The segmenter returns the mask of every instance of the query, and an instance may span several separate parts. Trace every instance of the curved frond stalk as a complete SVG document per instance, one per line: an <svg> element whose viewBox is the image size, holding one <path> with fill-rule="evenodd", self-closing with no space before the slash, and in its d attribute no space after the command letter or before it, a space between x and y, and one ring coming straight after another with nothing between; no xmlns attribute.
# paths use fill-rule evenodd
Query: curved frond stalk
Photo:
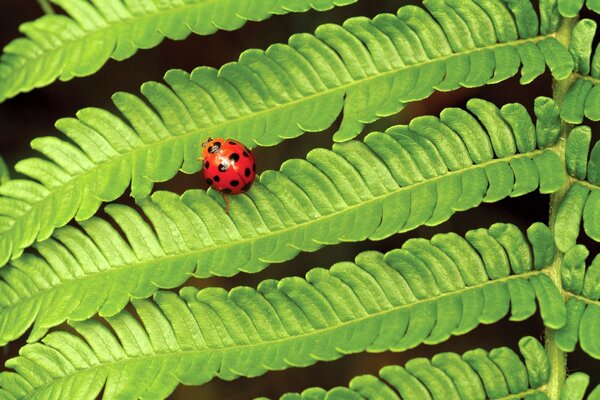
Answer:
<svg viewBox="0 0 600 400"><path fill-rule="evenodd" d="M562 284L567 296L567 323L555 336L558 347L565 352L572 352L578 342L585 352L596 359L600 359L600 338L598 334L600 323L600 256L596 256L590 266L586 269L585 262L588 255L587 249L581 245L576 245L565 254L562 271Z"/></svg>
<svg viewBox="0 0 600 400"><path fill-rule="evenodd" d="M0 226L0 265L17 256L32 243L48 238L56 227L63 226L73 218L80 221L90 218L104 201L111 201L122 195L130 184L133 197L142 198L150 194L153 183L171 179L179 170L192 174L200 169L197 145L210 134L236 138L249 145L272 145L307 131L319 131L330 127L343 110L344 116L340 129L334 137L338 141L350 140L360 132L365 124L400 111L407 102L423 99L434 91L480 86L504 80L516 74L521 66L522 82L527 83L543 73L546 63L558 79L568 76L573 68L573 60L567 49L557 42L551 33L539 35L537 15L528 1L514 2L491 0L477 4L471 0L453 2L451 6L439 0L425 2L432 15L415 6L402 7L397 15L383 14L374 19L352 18L342 26L324 24L314 34L293 35L288 45L273 45L266 51L251 50L244 53L239 62L227 64L219 70L201 67L191 74L171 70L166 76L167 85L155 82L146 83L141 89L151 107L138 97L120 92L113 99L125 119L99 109L83 109L73 118L60 120L57 125L73 142L51 137L35 139L31 145L51 160L32 158L17 163L16 170L35 180L15 182L0 198L5 223ZM464 19L470 22L470 28L453 24Z"/></svg>
<svg viewBox="0 0 600 400"><path fill-rule="evenodd" d="M512 224L494 224L489 230L479 229L468 232L464 238L452 233L435 235L431 240L410 239L401 248L384 254L372 251L361 253L354 262L339 262L329 270L319 268L311 270L304 279L297 277L263 281L257 288L239 287L228 292L219 288L184 288L178 294L160 291L150 300L134 300L133 305L142 323L126 310L106 319L107 325L93 319L70 323L81 337L60 331L49 333L41 342L23 346L18 357L7 361L6 366L17 371L0 374L0 388L17 399L44 399L51 393L61 393L71 399L94 398L104 386L104 398L143 398L150 393L154 399L168 396L179 383L198 385L217 377L228 380L243 376L252 377L293 366L307 366L319 361L334 360L346 354L360 352L401 351L425 343L440 343L452 335L464 334L482 323L495 323L510 313L512 320L523 320L535 313L537 300L545 324L558 329L564 325L566 312L560 293L543 270L553 260L554 249L548 226L539 223L532 228L533 244Z"/></svg>
<svg viewBox="0 0 600 400"><path fill-rule="evenodd" d="M482 349L476 349L468 351L462 355L448 352L437 354L430 360L426 358L418 358L408 361L405 366L386 366L379 371L379 376L364 375L353 378L347 387L336 387L330 390L319 388L311 388L299 393L286 393L279 400L341 400L384 399L397 400L450 399L458 400L489 399L506 400L510 399L533 398L533 396L545 394L545 387L549 377L549 363L543 347L535 338L528 336L519 340L519 346L523 360L514 351L507 347L496 348L488 352ZM579 380L586 374L574 374L572 383L578 390L581 386ZM256 400L268 400L266 397Z"/></svg>
<svg viewBox="0 0 600 400"><path fill-rule="evenodd" d="M587 235L596 241L600 241L600 142L596 142L593 147L588 160L588 154L592 135L590 127L580 126L573 129L567 138L566 147L566 155L567 173L575 180L558 209L557 220L559 227L557 231L557 243L561 251L565 252L575 245L579 234L582 220L584 229Z"/></svg>
<svg viewBox="0 0 600 400"><path fill-rule="evenodd" d="M26 37L16 39L6 45L0 58L0 102L17 94L48 85L58 79L66 81L76 77L88 76L98 71L110 58L121 61L133 56L139 49L148 49L159 45L163 39L182 40L188 37L190 33L209 35L220 29L232 31L240 28L248 21L262 21L276 14L314 10L323 11L353 3L358 0L194 0L162 1L152 0L141 3L122 0L50 0L63 9L66 15L46 15L34 21L24 23L18 28ZM46 12L51 4L46 0L40 3Z"/></svg>
<svg viewBox="0 0 600 400"><path fill-rule="evenodd" d="M472 113L456 108L444 109L439 118L427 116L414 119L410 125L393 127L385 133L376 132L367 136L364 142L354 141L334 145L333 150L317 149L310 152L306 160L287 160L279 170L264 172L248 194L232 197L230 214L225 214L219 193L192 189L181 196L161 191L139 203L145 215L129 207L109 204L106 209L127 238L127 242L108 222L95 217L82 223L85 233L73 227L65 227L55 232L54 237L35 246L39 256L27 252L0 271L0 344L15 339L35 321L30 340L36 340L49 328L69 319L79 320L91 317L98 311L104 316L114 315L126 306L130 298L148 298L160 288L177 288L190 277L231 276L241 272L258 272L271 264L293 259L300 251L314 251L325 245L347 241L378 240L424 225L436 225L449 219L454 213L511 196L519 196L539 189L543 193L553 192L565 182L564 164L551 149L556 139L551 121L560 124L557 109L548 106L545 113L537 109L537 130L524 106L512 103L499 108L486 101L474 99L467 104Z"/></svg>
<svg viewBox="0 0 600 400"><path fill-rule="evenodd" d="M575 25L570 46L570 50L573 55L575 60L576 74L577 80L569 89L565 97L564 102L561 108L561 118L566 121L572 124L580 124L585 117L593 121L600 121L600 47L597 46L592 56L592 45L597 26L596 22L590 19L583 19Z"/></svg>
<svg viewBox="0 0 600 400"><path fill-rule="evenodd" d="M4 184L10 180L10 173L8 167L5 162L3 158L0 156L0 185Z"/></svg>

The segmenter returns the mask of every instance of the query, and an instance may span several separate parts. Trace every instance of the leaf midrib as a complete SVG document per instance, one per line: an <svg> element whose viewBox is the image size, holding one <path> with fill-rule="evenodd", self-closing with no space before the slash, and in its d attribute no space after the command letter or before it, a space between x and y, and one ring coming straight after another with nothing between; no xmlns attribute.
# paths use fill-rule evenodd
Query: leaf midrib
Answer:
<svg viewBox="0 0 600 400"><path fill-rule="evenodd" d="M587 74L583 74L576 72L571 73L576 76L580 79L591 81L594 85L600 84L600 78L592 76L593 75Z"/></svg>
<svg viewBox="0 0 600 400"><path fill-rule="evenodd" d="M569 176L569 180L570 180L572 184L577 184L587 188L591 190L600 190L600 185L594 184L586 180L579 179L571 176Z"/></svg>
<svg viewBox="0 0 600 400"><path fill-rule="evenodd" d="M254 343L238 345L234 345L226 348L191 350L184 350L168 353L154 353L150 355L133 356L127 356L124 358L106 363L101 363L88 368L77 370L73 374L68 374L56 380L37 388L30 394L45 390L47 388L55 385L62 381L74 376L81 371L85 373L99 369L106 369L110 370L111 366L123 363L133 362L137 362L142 359L147 360L162 358L170 358L175 357L179 358L187 356L197 356L207 353L214 353L236 351L242 351L256 347L267 345L271 346L277 343L284 343L288 341L298 340L302 340L314 335L320 336L324 335L328 332L343 328L352 324L359 324L372 318L378 317L422 304L439 301L444 298L455 296L460 294L492 285L520 279L527 279L534 276L547 274L546 270L531 270L525 273L515 275L511 275L495 279L490 279L472 286L466 286L451 292L442 293L438 295L424 299L418 299L412 303L408 303L362 316L348 321L341 321L338 325L321 328L316 328L312 331L297 335Z"/></svg>
<svg viewBox="0 0 600 400"><path fill-rule="evenodd" d="M576 294L570 291L565 289L564 295L568 298L573 298L584 302L585 303L589 305L593 305L599 307L600 307L600 300L593 300L589 298L585 297L585 295L580 294Z"/></svg>
<svg viewBox="0 0 600 400"><path fill-rule="evenodd" d="M120 266L113 266L109 269L103 270L93 274L88 274L68 280L61 280L58 285L40 290L30 297L22 297L16 302L5 308L6 310L13 309L26 302L32 301L64 286L72 284L79 284L86 280L98 279L104 274L129 272L135 269L141 269L168 261L174 266L181 259L192 257L198 257L202 252L221 251L231 246L240 246L266 237L284 235L289 232L313 224L317 224L344 213L351 212L363 206L367 207L371 203L382 201L405 190L413 191L417 187L441 180L452 175L463 174L470 170L483 169L491 165L519 158L531 158L546 151L552 151L558 144L544 149L538 149L531 152L517 154L499 159L493 159L484 163L471 165L463 169L449 172L445 174L404 187L399 186L396 190L366 200L354 205L349 205L345 208L317 218L308 220L276 231L272 231L268 234L249 237L233 242L228 242L195 250L191 250L175 255L166 254L159 257L133 264L127 264ZM204 276L193 273L192 275L197 278L207 278L220 275L208 275ZM104 303L98 307L98 311L103 307ZM43 325L40 325L45 328L50 328Z"/></svg>
<svg viewBox="0 0 600 400"><path fill-rule="evenodd" d="M0 233L3 236L9 235L17 224L20 219L37 209L40 205L61 191L72 182L82 180L94 173L101 167L107 168L127 157L133 158L139 152L148 150L155 146L162 146L177 140L182 140L208 130L212 130L239 123L248 119L253 119L265 114L274 113L280 110L310 101L314 98L325 97L338 91L346 91L351 88L373 80L383 78L411 68L419 68L430 64L448 60L454 57L459 57L481 51L505 47L511 47L530 42L535 43L554 36L554 34L547 34L525 39L519 39L514 41L498 43L490 46L476 48L425 61L421 63L405 66L355 80L345 84L306 96L272 107L242 116L238 118L225 121L217 124L196 129L181 135L171 135L166 139L146 144L125 153L120 154L114 158L93 166L93 167L82 174L73 177L54 189L48 189L49 193L43 198L31 205L30 209L14 220L9 228ZM13 255L16 250L13 245L10 250ZM276 137L282 141L286 138ZM21 250L29 246L17 248Z"/></svg>

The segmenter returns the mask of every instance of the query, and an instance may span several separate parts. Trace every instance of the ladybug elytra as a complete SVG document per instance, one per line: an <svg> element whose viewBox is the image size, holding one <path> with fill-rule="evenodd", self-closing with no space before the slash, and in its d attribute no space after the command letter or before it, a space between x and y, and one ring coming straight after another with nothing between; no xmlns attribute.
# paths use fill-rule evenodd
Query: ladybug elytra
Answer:
<svg viewBox="0 0 600 400"><path fill-rule="evenodd" d="M229 208L228 194L236 195L248 191L251 187L255 179L256 173L256 167L254 157L251 150L238 141L231 139L216 138L214 139L210 138L202 144L202 169L203 175L207 183L214 189L222 193L226 203L226 213Z"/></svg>

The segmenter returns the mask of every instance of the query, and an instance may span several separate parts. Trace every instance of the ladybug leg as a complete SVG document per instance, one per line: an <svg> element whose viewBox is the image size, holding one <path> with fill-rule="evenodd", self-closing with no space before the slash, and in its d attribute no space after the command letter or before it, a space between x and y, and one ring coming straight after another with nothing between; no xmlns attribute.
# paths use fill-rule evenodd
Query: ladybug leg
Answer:
<svg viewBox="0 0 600 400"><path fill-rule="evenodd" d="M228 196L225 194L223 194L223 197L226 204L226 206L225 210L226 214L229 214L230 202Z"/></svg>

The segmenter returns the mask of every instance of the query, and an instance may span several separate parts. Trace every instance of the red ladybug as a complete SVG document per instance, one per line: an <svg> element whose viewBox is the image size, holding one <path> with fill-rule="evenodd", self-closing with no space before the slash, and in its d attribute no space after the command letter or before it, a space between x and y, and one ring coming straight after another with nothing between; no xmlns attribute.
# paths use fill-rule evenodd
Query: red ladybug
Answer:
<svg viewBox="0 0 600 400"><path fill-rule="evenodd" d="M202 158L203 166L202 171L207 183L214 189L222 193L226 203L226 211L228 214L229 206L228 194L236 195L248 191L251 187L255 179L256 173L256 167L254 158L251 150L238 141L232 139L210 138L202 144Z"/></svg>

